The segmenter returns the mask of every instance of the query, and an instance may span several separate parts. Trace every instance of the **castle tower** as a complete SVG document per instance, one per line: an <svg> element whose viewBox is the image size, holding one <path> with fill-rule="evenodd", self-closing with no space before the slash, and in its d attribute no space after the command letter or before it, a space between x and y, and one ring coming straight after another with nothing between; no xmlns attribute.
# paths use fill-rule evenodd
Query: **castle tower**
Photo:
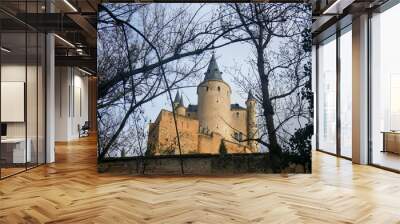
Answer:
<svg viewBox="0 0 400 224"><path fill-rule="evenodd" d="M233 129L228 125L231 121L230 110L231 101L230 100L231 92L231 88L227 83L223 81L222 76L222 72L220 72L216 61L214 53L213 52L207 71L206 70L204 81L197 86L198 102L198 116L200 128L200 132L207 133L216 132L220 134L227 139L232 139L232 135Z"/></svg>
<svg viewBox="0 0 400 224"><path fill-rule="evenodd" d="M175 98L173 104L174 109L176 110L180 102L181 97L180 96L179 92L178 90L175 96Z"/></svg>
<svg viewBox="0 0 400 224"><path fill-rule="evenodd" d="M250 139L254 139L258 137L257 131L256 116L256 101L250 89L248 95L248 99L246 100L247 112L247 132L248 134L247 138ZM249 140L248 144L253 152L257 152L258 150L258 143L253 140Z"/></svg>
<svg viewBox="0 0 400 224"><path fill-rule="evenodd" d="M183 102L183 98L181 94L179 101L179 102L176 108L176 112L178 115L185 116L186 114L186 109Z"/></svg>

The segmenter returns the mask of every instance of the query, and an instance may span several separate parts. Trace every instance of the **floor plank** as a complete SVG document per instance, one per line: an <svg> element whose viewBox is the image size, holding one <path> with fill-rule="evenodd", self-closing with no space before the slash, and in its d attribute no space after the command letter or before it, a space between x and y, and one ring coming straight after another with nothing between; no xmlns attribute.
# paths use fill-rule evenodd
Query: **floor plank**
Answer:
<svg viewBox="0 0 400 224"><path fill-rule="evenodd" d="M96 168L96 139L92 137L65 144L56 144L56 163L39 167L21 174L0 181L0 223L400 223L400 175L369 166L354 165L349 161L318 152L313 153L313 175L292 175L288 176L255 174L225 177L137 177L108 174L98 174Z"/></svg>

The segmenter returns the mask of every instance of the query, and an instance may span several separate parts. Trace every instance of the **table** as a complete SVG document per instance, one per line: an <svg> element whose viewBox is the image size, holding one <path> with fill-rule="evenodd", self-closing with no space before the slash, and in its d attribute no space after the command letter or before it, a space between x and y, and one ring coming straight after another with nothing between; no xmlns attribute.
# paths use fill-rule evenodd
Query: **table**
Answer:
<svg viewBox="0 0 400 224"><path fill-rule="evenodd" d="M25 142L25 138L7 138L5 139L1 139L1 150L2 150L1 154L2 158L6 160L6 162L15 164L22 163L31 162L31 147L32 143L30 138L28 138ZM25 147L26 142L28 142L27 147Z"/></svg>
<svg viewBox="0 0 400 224"><path fill-rule="evenodd" d="M384 131L383 134L383 152L390 152L398 154L400 154L400 131Z"/></svg>

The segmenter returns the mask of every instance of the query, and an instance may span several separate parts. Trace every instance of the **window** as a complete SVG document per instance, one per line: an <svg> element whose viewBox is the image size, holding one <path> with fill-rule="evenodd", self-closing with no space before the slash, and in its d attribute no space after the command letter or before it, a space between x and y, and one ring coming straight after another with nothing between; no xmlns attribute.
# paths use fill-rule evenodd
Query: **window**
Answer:
<svg viewBox="0 0 400 224"><path fill-rule="evenodd" d="M319 45L318 52L318 63L319 67L318 74L318 116L319 120L318 125L318 146L320 150L326 151L332 153L336 153L336 83L336 36L333 36Z"/></svg>
<svg viewBox="0 0 400 224"><path fill-rule="evenodd" d="M317 77L316 83L318 87L316 97L318 122L317 149L348 158L352 158L352 66L352 26L350 25L339 31L340 36L334 35L323 41L319 45L316 52L316 57L318 66Z"/></svg>
<svg viewBox="0 0 400 224"><path fill-rule="evenodd" d="M239 118L240 113L238 112L236 112L236 117Z"/></svg>
<svg viewBox="0 0 400 224"><path fill-rule="evenodd" d="M220 91L220 86L217 87L218 91Z"/></svg>
<svg viewBox="0 0 400 224"><path fill-rule="evenodd" d="M375 14L371 19L371 42L371 52L371 66L372 68L370 80L371 91L370 104L370 120L371 122L370 127L372 146L372 150L371 155L373 164L375 164L397 170L400 170L400 155L395 153L400 153L400 132L395 132L400 130L400 65L398 55L400 51L400 43L399 45L400 34L396 28L400 19L400 3L387 10L379 14Z"/></svg>
<svg viewBox="0 0 400 224"><path fill-rule="evenodd" d="M0 16L4 21L9 20L15 25L12 30L0 29L0 44L2 48L0 51L0 82L1 80L0 90L1 94L0 103L1 116L2 136L14 141L8 146L0 144L0 179L4 178L8 176L37 166L41 164L45 163L45 96L45 61L46 55L45 48L46 40L45 35L32 27L28 27L15 22L13 18L0 11ZM21 9L19 16L24 17L24 13L39 13L40 7L44 1L39 0L34 2L18 1L18 8ZM8 105L16 106L15 111L7 110ZM7 153L10 147L15 149L12 154ZM12 3L4 3L1 1L0 5L4 6ZM18 101L11 102L10 99L17 99Z"/></svg>
<svg viewBox="0 0 400 224"><path fill-rule="evenodd" d="M240 132L234 132L234 139L238 141L242 141L243 137L243 134Z"/></svg>
<svg viewBox="0 0 400 224"><path fill-rule="evenodd" d="M350 158L352 157L352 40L351 25L347 29L343 30L340 39L340 137L340 155Z"/></svg>

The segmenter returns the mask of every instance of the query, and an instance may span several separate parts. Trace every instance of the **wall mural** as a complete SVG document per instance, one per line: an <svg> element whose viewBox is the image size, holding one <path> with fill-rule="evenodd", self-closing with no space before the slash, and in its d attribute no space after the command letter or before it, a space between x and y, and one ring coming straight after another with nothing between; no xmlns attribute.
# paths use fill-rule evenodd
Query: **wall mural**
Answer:
<svg viewBox="0 0 400 224"><path fill-rule="evenodd" d="M131 173L153 174L160 173L197 173L206 174L256 172L277 173L311 173L311 139L313 132L313 95L311 91L311 7L307 4L282 3L244 4L225 3L217 4L160 4L111 3L100 5L98 28L98 100L97 111L99 140L98 145L99 172L122 169Z"/></svg>

